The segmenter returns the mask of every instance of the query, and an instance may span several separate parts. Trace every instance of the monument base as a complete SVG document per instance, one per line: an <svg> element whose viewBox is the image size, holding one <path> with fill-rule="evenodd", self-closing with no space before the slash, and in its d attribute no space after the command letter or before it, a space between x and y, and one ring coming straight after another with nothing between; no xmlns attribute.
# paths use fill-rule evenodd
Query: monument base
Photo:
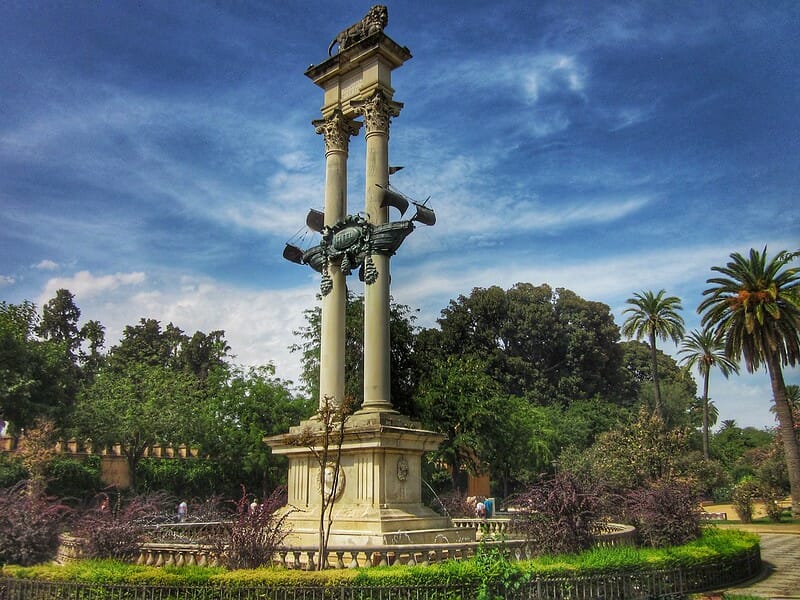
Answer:
<svg viewBox="0 0 800 600"><path fill-rule="evenodd" d="M323 493L334 499L329 546L358 545L363 546L456 541L456 536L464 536L463 530L453 528L449 519L437 513L422 503L422 457L424 453L435 449L445 437L440 434L420 429L417 424L394 412L386 411L375 412L359 411L346 420L340 455L338 477L335 470L338 443L329 442L327 452L323 443L325 427L319 418L312 418L293 428L286 434L270 437L265 440L275 454L286 455L289 461L288 494L286 526L291 531L284 544L291 546L312 546L318 544Z"/></svg>

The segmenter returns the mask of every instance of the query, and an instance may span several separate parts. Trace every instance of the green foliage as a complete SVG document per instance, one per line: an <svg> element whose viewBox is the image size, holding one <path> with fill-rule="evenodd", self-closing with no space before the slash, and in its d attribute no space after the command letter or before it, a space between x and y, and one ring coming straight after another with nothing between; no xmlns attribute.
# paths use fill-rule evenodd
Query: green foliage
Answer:
<svg viewBox="0 0 800 600"><path fill-rule="evenodd" d="M13 431L19 432L30 427L40 418L63 419L73 401L77 383L77 372L67 353L63 342L36 339L34 333L40 321L34 304L26 301L18 305L0 302L0 416L13 424Z"/></svg>
<svg viewBox="0 0 800 600"><path fill-rule="evenodd" d="M597 442L581 456L569 453L562 457L563 468L579 473L588 480L600 481L611 490L618 492L645 487L656 481L687 475L686 466L681 459L687 453L690 436L686 430L665 430L661 419L643 408L634 419L598 436Z"/></svg>
<svg viewBox="0 0 800 600"><path fill-rule="evenodd" d="M707 280L712 285L702 293L706 297L697 309L702 315L701 323L724 341L726 356L737 361L743 359L748 372L754 372L764 365L769 375L773 394L774 407L780 426L792 497L792 507L794 515L800 515L800 444L794 432L795 421L783 375L783 368L800 362L800 267L790 265L800 257L800 252L783 251L769 258L766 247L760 252L752 248L747 257L737 253L731 254L729 262L723 267L711 267L721 275Z"/></svg>
<svg viewBox="0 0 800 600"><path fill-rule="evenodd" d="M701 331L694 330L684 339L679 353L682 357L681 362L689 369L696 367L703 380L702 411L702 419L703 451L706 459L710 458L709 443L709 429L711 425L709 406L709 382L711 369L717 367L726 378L732 373L738 373L738 365L725 355L723 342L707 328Z"/></svg>
<svg viewBox="0 0 800 600"><path fill-rule="evenodd" d="M671 339L678 344L683 335L684 329L684 322L679 312L682 308L679 297L665 296L666 290L662 289L656 294L649 290L642 291L625 301L631 306L622 312L628 315L621 329L623 335L640 340L645 337L649 342L651 353L651 364L654 387L655 413L659 416L664 417L659 378L656 339L664 340Z"/></svg>
<svg viewBox="0 0 800 600"><path fill-rule="evenodd" d="M47 302L44 306L41 320L36 329L36 333L43 338L62 343L70 360L74 362L76 358L76 351L80 345L81 339L78 323L81 313L80 309L74 304L74 296L68 289L59 289L54 297Z"/></svg>
<svg viewBox="0 0 800 600"><path fill-rule="evenodd" d="M241 484L263 496L286 481L286 457L273 456L263 442L263 437L284 433L292 426L313 414L316 404L296 396L290 389L290 384L276 377L274 366L270 364L261 367L216 369L210 374L206 382L208 393L204 401L192 410L193 438L197 440L202 455L206 455L219 465L220 477L213 489L230 497L237 497Z"/></svg>
<svg viewBox="0 0 800 600"><path fill-rule="evenodd" d="M47 494L67 500L71 498L79 501L94 496L104 485L100 478L101 460L99 456L93 455L80 460L64 456L56 455L49 463L46 469L47 487Z"/></svg>
<svg viewBox="0 0 800 600"><path fill-rule="evenodd" d="M78 438L91 438L97 447L119 444L128 462L131 474L132 487L136 487L136 468L147 447L153 447L162 443L191 442L192 427L195 421L193 415L202 396L198 380L193 374L140 363L129 363L113 369L106 369L97 374L93 382L81 392L74 410L73 421Z"/></svg>
<svg viewBox="0 0 800 600"><path fill-rule="evenodd" d="M542 556L529 561L509 563L499 554L491 551L468 561L449 561L425 567L394 566L316 572L268 568L227 571L220 568L200 567L148 567L107 560L80 561L62 566L49 564L30 567L7 565L0 569L0 575L14 578L80 581L106 584L131 584L153 587L168 585L207 586L209 599L219 597L219 585L231 590L259 586L295 588L304 587L324 587L334 594L342 587L376 586L398 589L405 585L445 586L487 598L494 597L532 577L573 577L585 574L614 573L732 561L753 551L758 545L758 536L741 531L708 528L701 537L688 544L666 549L638 549L625 546L606 548L595 548L577 555ZM193 597L204 598L197 589Z"/></svg>
<svg viewBox="0 0 800 600"><path fill-rule="evenodd" d="M207 496L228 491L230 483L224 468L220 463L208 459L192 457L183 459L161 458L144 458L137 464L137 484L140 490L144 493L161 491L177 497L186 498Z"/></svg>
<svg viewBox="0 0 800 600"><path fill-rule="evenodd" d="M492 451L490 440L497 439L498 424L504 409L504 400L496 383L485 371L485 363L472 356L450 356L436 365L428 377L420 383L418 401L424 425L447 436L436 452L436 457L451 467L454 489L464 489L463 482L458 481L463 467L471 473L481 473L485 470L487 461Z"/></svg>
<svg viewBox="0 0 800 600"><path fill-rule="evenodd" d="M757 481L753 478L747 477L735 485L732 494L732 501L740 520L744 523L751 523L753 515L755 501L761 497L761 487Z"/></svg>
<svg viewBox="0 0 800 600"><path fill-rule="evenodd" d="M30 475L19 457L12 454L0 453L0 489L11 487L27 478Z"/></svg>
<svg viewBox="0 0 800 600"><path fill-rule="evenodd" d="M58 546L58 535L65 517L69 512L69 508L52 498L41 493L37 486L28 486L26 481L12 487L0 489L0 564L7 563L30 565L53 559Z"/></svg>
<svg viewBox="0 0 800 600"><path fill-rule="evenodd" d="M414 325L415 317L410 307L391 301L389 319L390 335L390 368L392 376L390 383L390 399L394 408L405 415L417 416L417 409L413 400L419 378L420 361L415 349L416 326ZM364 297L348 292L345 317L345 396L355 398L358 404L363 400L363 389L364 375L363 371ZM290 349L294 352L300 352L303 369L301 378L309 398L319 400L319 371L321 328L321 308L317 306L305 312L307 325L294 333L303 341Z"/></svg>
<svg viewBox="0 0 800 600"><path fill-rule="evenodd" d="M619 332L608 307L604 304L584 300L571 291L561 288L554 290L546 285L536 286L526 283L519 283L507 290L495 286L488 288L475 288L469 296L460 296L443 309L438 322L441 329L440 334L428 334L427 348L438 348L439 356L471 354L486 364L487 372L500 386L505 395L523 397L537 404L546 405L554 403L567 404L575 400L591 398L597 395L608 401L618 402L620 389L620 363Z"/></svg>

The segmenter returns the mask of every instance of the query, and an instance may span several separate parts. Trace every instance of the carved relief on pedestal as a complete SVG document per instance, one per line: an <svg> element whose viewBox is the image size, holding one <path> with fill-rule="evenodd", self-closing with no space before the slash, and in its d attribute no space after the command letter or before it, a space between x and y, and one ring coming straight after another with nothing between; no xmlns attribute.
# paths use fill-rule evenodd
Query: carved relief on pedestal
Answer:
<svg viewBox="0 0 800 600"><path fill-rule="evenodd" d="M344 470L339 467L337 475L337 468L335 463L329 463L325 466L322 484L323 489L319 490L324 493L324 497L331 499L335 502L341 498L345 488L345 477Z"/></svg>
<svg viewBox="0 0 800 600"><path fill-rule="evenodd" d="M409 473L409 465L408 461L405 456L400 456L397 461L397 477L399 481L404 482L407 480Z"/></svg>
<svg viewBox="0 0 800 600"><path fill-rule="evenodd" d="M316 129L316 133L324 135L326 153L335 151L347 153L349 146L349 138L358 134L361 123L351 120L345 118L340 110L337 109L332 115L325 119L311 121Z"/></svg>

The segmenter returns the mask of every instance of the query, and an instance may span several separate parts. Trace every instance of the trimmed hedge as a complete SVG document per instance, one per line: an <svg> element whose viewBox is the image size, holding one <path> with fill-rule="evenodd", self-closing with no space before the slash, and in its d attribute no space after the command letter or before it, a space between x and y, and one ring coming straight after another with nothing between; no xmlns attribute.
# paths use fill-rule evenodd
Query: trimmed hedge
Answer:
<svg viewBox="0 0 800 600"><path fill-rule="evenodd" d="M422 586L450 586L477 590L486 586L494 588L534 578L566 578L591 575L614 575L651 570L694 567L739 559L758 552L758 536L738 530L706 528L701 538L684 545L666 549L639 549L630 547L597 548L576 555L542 556L528 561L512 562L492 553L466 561L449 561L424 567L396 566L310 572L277 568L268 568L228 571L222 568L198 567L148 567L108 560L84 560L64 566L46 565L27 567L7 565L0 570L0 577L114 585L161 586L206 586L232 588L267 587L271 588L314 587L330 588L374 586L387 587Z"/></svg>

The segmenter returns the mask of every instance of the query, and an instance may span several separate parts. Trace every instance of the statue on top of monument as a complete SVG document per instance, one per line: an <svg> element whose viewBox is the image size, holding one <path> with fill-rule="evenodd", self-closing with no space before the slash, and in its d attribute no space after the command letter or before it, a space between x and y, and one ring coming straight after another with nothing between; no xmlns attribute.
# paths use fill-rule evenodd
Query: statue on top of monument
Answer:
<svg viewBox="0 0 800 600"><path fill-rule="evenodd" d="M340 52L344 49L357 43L375 33L383 31L388 23L388 8L383 5L375 5L369 11L360 21L352 25L339 33L331 43L328 50L329 56L332 56L333 47L338 44L338 51Z"/></svg>

